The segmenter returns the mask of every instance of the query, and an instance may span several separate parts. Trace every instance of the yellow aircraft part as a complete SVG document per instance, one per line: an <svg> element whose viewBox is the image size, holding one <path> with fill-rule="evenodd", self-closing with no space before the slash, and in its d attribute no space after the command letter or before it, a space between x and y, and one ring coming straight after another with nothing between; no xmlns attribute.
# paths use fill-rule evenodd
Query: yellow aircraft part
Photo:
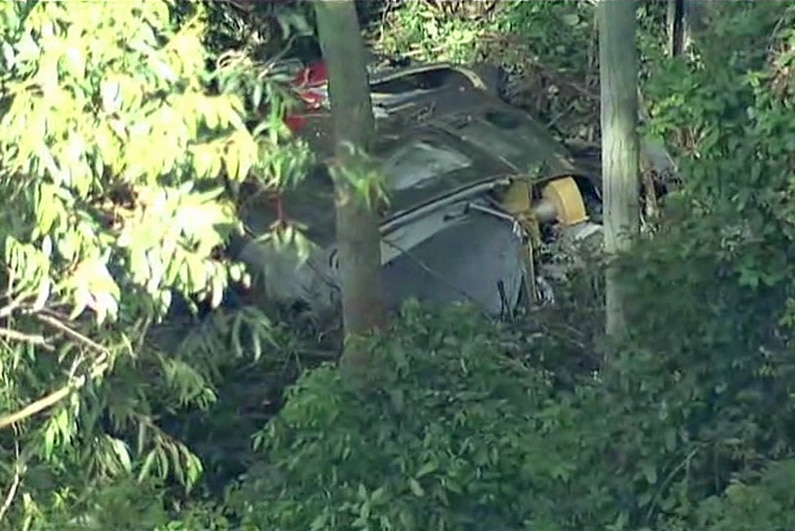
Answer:
<svg viewBox="0 0 795 531"><path fill-rule="evenodd" d="M547 182L542 190L542 198L553 206L558 222L568 226L588 220L584 199L574 178L569 176L565 176ZM513 182L509 188L502 193L500 200L501 206L510 214L516 217L526 230L532 234L538 231L538 222L535 218L532 194L532 185L529 180L520 179Z"/></svg>
<svg viewBox="0 0 795 531"><path fill-rule="evenodd" d="M517 179L501 194L500 204L505 211L515 217L529 238L524 250L522 258L527 268L527 272L525 288L529 296L528 304L534 304L537 300L537 290L535 274L536 264L535 252L541 241L539 222L535 213L531 182L527 179ZM542 191L543 198L552 204L556 212L558 221L566 225L571 225L588 220L585 208L584 200L575 181L572 177L567 176L553 180L545 185Z"/></svg>
<svg viewBox="0 0 795 531"><path fill-rule="evenodd" d="M510 214L515 215L531 211L531 203L532 199L531 194L530 181L523 179L516 179L505 191L502 196L500 202L502 207Z"/></svg>
<svg viewBox="0 0 795 531"><path fill-rule="evenodd" d="M537 245L540 239L540 234L538 225L532 205L533 201L532 196L532 185L530 181L526 179L516 179L503 193L500 199L500 204L505 211L515 217L526 233L530 236L532 245Z"/></svg>
<svg viewBox="0 0 795 531"><path fill-rule="evenodd" d="M543 198L551 202L554 206L558 221L563 224L569 226L588 220L583 197L575 180L571 177L563 177L551 181L543 188L542 193Z"/></svg>
<svg viewBox="0 0 795 531"><path fill-rule="evenodd" d="M524 245L521 258L527 269L524 281L524 289L528 296L525 302L529 307L537 302L535 250L540 245L540 229L532 205L532 183L527 179L517 179L501 194L500 204L505 211L513 216L521 226L528 238Z"/></svg>

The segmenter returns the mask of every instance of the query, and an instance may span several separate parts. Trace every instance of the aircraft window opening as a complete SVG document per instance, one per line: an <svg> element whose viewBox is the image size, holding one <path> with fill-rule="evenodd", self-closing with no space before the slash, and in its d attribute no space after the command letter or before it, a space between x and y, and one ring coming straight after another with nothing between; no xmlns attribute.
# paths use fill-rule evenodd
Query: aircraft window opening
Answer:
<svg viewBox="0 0 795 531"><path fill-rule="evenodd" d="M373 83L371 87L372 93L393 94L399 94L419 90L423 91L432 90L442 87L452 76L453 73L447 69L438 69L413 74L386 81Z"/></svg>
<svg viewBox="0 0 795 531"><path fill-rule="evenodd" d="M382 168L383 173L386 177L389 188L393 190L403 190L422 186L429 183L433 178L470 167L473 163L471 159L459 152L449 148L432 144L421 140L415 140L409 144L401 147L386 161Z"/></svg>

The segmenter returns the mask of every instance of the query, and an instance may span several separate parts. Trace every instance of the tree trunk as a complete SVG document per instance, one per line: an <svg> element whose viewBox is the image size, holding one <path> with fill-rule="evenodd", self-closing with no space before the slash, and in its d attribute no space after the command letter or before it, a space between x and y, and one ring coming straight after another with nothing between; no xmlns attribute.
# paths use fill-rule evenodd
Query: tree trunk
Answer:
<svg viewBox="0 0 795 531"><path fill-rule="evenodd" d="M599 25L603 192L604 202L604 223L605 251L610 260L618 252L627 250L639 233L639 140L637 131L638 103L638 57L634 42L636 25L635 0L601 0L598 7ZM608 264L606 282L606 334L615 337L625 332L625 315L620 279L615 269Z"/></svg>
<svg viewBox="0 0 795 531"><path fill-rule="evenodd" d="M685 25L684 0L667 0L667 22L668 52L670 57L676 57L682 54L684 50L685 38L684 23Z"/></svg>
<svg viewBox="0 0 795 531"><path fill-rule="evenodd" d="M670 57L676 57L686 52L693 39L693 34L704 30L706 26L707 11L710 6L709 0L667 0L667 20L668 52Z"/></svg>
<svg viewBox="0 0 795 531"><path fill-rule="evenodd" d="M697 29L703 29L703 20L708 4L707 0L667 0L668 4L668 54L672 57L677 57L686 51L693 37L693 32Z"/></svg>
<svg viewBox="0 0 795 531"><path fill-rule="evenodd" d="M382 299L381 280L380 234L377 216L351 186L338 179L335 184L336 206L336 226L342 298L343 322L346 344L341 362L342 371L356 378L367 374L368 355L360 340L370 332L386 325L386 314ZM374 121L365 60L365 50L353 0L317 0L315 4L319 38L329 77L329 93L336 146L337 164L353 168L357 163L351 145L367 152L375 133Z"/></svg>

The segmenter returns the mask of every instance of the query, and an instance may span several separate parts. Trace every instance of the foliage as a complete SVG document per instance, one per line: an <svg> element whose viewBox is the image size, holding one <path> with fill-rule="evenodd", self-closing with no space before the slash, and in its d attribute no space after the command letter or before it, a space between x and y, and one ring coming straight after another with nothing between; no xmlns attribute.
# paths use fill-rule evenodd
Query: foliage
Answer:
<svg viewBox="0 0 795 531"><path fill-rule="evenodd" d="M251 470L241 488L232 496L232 506L243 515L244 528L389 529L479 529L483 522L500 529L600 530L609 529L785 529L793 506L787 485L793 480L791 464L770 462L762 476L754 472L768 457L787 457L789 398L784 392L792 378L792 364L789 360L760 358L747 348L760 338L748 336L748 328L726 320L721 336L708 338L688 352L674 346L690 344L714 322L714 317L695 323L679 338L658 343L667 332L643 330L645 337L625 344L623 353L599 379L581 372L574 386L549 370L540 369L544 356L563 350L553 337L529 338L501 325L490 324L459 308L439 314L408 307L400 325L372 347L379 366L374 392L364 395L349 392L333 368L320 369L305 376L291 393L279 417L264 428L258 439L266 465ZM726 346L743 341L734 351ZM732 502L747 493L741 504Z"/></svg>
<svg viewBox="0 0 795 531"><path fill-rule="evenodd" d="M372 392L363 395L346 388L336 370L330 367L315 370L297 383L277 420L267 426L255 441L267 454L268 468L248 478L238 496L243 498L244 527L262 529L480 529L486 524L496 529L516 529L525 521L540 525L557 504L553 480L568 476L571 467L562 459L552 458L565 450L547 437L551 390L547 375L520 362L514 344L499 339L498 328L462 308L438 316L414 306L406 306L401 325L372 346L372 354L378 362Z"/></svg>
<svg viewBox="0 0 795 531"><path fill-rule="evenodd" d="M494 10L486 16L467 17L455 10L439 10L436 2L409 2L391 14L377 36L376 47L387 54L410 57L419 61L484 62L502 66L507 76L503 89L506 99L520 106L526 107L556 130L562 131L564 138L578 137L592 141L596 133L593 117L598 109L598 50L596 46L593 8L590 3L579 0L543 0L531 2L509 0L498 2Z"/></svg>
<svg viewBox="0 0 795 531"><path fill-rule="evenodd" d="M242 269L220 252L230 236L240 231L234 192L250 176L274 188L290 182L308 157L299 145L287 152L282 147L287 134L280 119L282 103L266 74L255 83L242 83L240 63L225 64L211 77L206 67L212 62L204 46L206 30L204 12L198 3L178 16L171 1L148 2L144 5L32 1L7 3L0 8L3 53L0 65L2 119L0 189L4 203L0 233L4 256L1 361L0 477L6 501L0 513L14 528L31 529L63 525L77 514L85 515L79 526L103 525L108 500L142 488L155 479L192 488L203 470L197 455L159 424L161 415L191 408L205 409L215 402L218 366L242 354L237 336L227 348L210 350L182 337L184 329L168 334L158 324L177 300L187 322L198 301L217 307L229 282L245 281ZM260 345L269 332L260 314L238 317L227 337L242 333ZM255 116L257 129L248 128L250 110L269 98L269 114Z"/></svg>
<svg viewBox="0 0 795 531"><path fill-rule="evenodd" d="M647 494L648 523L692 530L708 511L713 525L774 529L781 525L774 511L766 513L770 523L761 524L765 512L746 506L749 520L731 521L728 501L743 491L730 483L735 473L743 476L767 466L772 476L789 475L786 461L792 453L791 383L794 366L789 346L792 285L789 270L791 211L785 206L791 194L790 140L795 117L783 99L790 82L785 65L791 61L791 5L734 3L713 6L711 34L697 39L693 56L684 60L658 64L661 68L650 76L645 88L652 110L651 130L676 147L687 184L670 207L663 231L638 247L626 264L628 282L634 294L633 345L622 362L634 424L626 424L627 432L643 441L634 459L650 455L648 448L660 449L654 460L658 478L667 478ZM667 435L655 415L678 415L676 434ZM723 504L699 502L726 489ZM764 481L749 492L771 489ZM727 40L738 46L725 47Z"/></svg>
<svg viewBox="0 0 795 531"><path fill-rule="evenodd" d="M206 36L206 44L211 51L219 54L229 50L245 50L253 59L265 61L285 51L280 48L292 43L290 42L299 37L311 36L314 32L311 26L313 11L308 3L295 1L285 2L257 2L249 0L239 0L226 3L206 2L207 23L211 30ZM192 8L189 1L180 8L189 12Z"/></svg>
<svg viewBox="0 0 795 531"><path fill-rule="evenodd" d="M791 487L795 472L792 460L773 461L762 471L743 481L733 481L722 496L708 499L700 506L701 519L697 525L719 531L747 531L763 529L773 531L784 531L795 526L792 509L795 504Z"/></svg>

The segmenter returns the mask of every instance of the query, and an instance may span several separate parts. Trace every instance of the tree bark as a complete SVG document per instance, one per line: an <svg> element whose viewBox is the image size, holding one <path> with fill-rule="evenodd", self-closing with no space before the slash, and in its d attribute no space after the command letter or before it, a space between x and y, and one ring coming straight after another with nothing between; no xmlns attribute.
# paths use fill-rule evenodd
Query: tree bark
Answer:
<svg viewBox="0 0 795 531"><path fill-rule="evenodd" d="M341 362L342 371L358 380L367 373L369 355L360 340L369 333L386 325L386 313L382 298L381 281L380 233L377 216L351 186L340 179L335 183L336 227L340 274L343 321L346 343ZM350 149L351 145L368 153L375 134L375 128L366 66L365 51L354 0L316 0L315 5L319 38L329 77L329 93L336 146L337 164L353 168L358 162Z"/></svg>
<svg viewBox="0 0 795 531"><path fill-rule="evenodd" d="M676 57L686 52L692 42L694 33L702 31L706 28L706 22L707 12L711 4L708 0L667 0L667 19L668 53L670 57Z"/></svg>
<svg viewBox="0 0 795 531"><path fill-rule="evenodd" d="M685 44L685 30L684 26L685 22L684 4L684 0L667 0L667 22L668 52L670 57L677 57L683 53Z"/></svg>
<svg viewBox="0 0 795 531"><path fill-rule="evenodd" d="M636 17L634 0L601 0L598 7L600 62L602 153L605 252L610 260L619 252L628 250L639 233L639 141L637 130L638 104L638 57L635 43ZM614 267L608 263L606 279L606 335L616 337L625 333L625 314L621 280Z"/></svg>

